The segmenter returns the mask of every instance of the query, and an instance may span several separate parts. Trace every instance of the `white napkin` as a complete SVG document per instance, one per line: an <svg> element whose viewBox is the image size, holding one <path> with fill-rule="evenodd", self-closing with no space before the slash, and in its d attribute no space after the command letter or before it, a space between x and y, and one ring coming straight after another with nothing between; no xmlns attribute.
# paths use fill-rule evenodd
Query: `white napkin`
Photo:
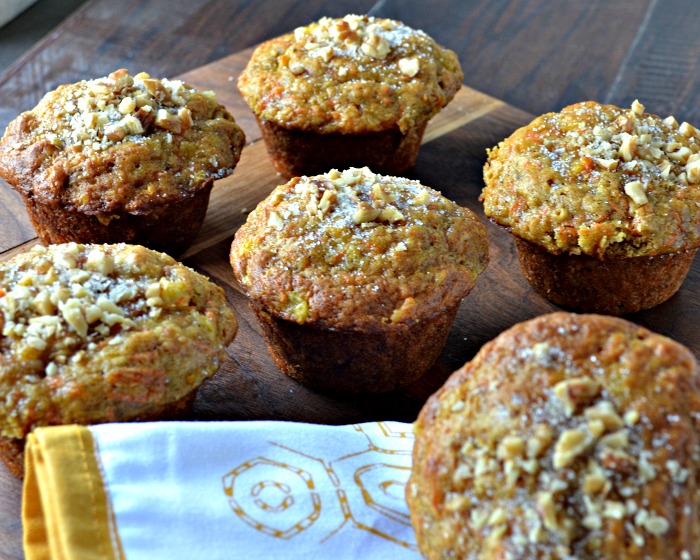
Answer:
<svg viewBox="0 0 700 560"><path fill-rule="evenodd" d="M116 530L127 560L178 559L268 559L306 558L330 559L419 559L403 491L410 471L413 440L412 425L392 422L371 423L348 426L329 426L267 421L263 422L171 422L97 425L89 428L96 443L105 486L113 511Z"/></svg>

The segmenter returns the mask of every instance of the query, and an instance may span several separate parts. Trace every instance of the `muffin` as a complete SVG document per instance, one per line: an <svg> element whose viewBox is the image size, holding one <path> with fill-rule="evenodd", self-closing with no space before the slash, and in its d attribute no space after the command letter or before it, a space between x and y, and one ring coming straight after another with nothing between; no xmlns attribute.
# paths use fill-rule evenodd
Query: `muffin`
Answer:
<svg viewBox="0 0 700 560"><path fill-rule="evenodd" d="M201 275L163 254L136 245L85 245L70 243L61 245L38 246L0 265L0 456L16 474L21 473L21 453L26 436L35 426L152 420L187 412L198 386L218 369L226 356L226 347L234 337L238 326L233 311L228 307L223 290Z"/></svg>
<svg viewBox="0 0 700 560"><path fill-rule="evenodd" d="M678 124L673 117L664 119L644 112L644 107L636 100L630 110L585 101L539 117L490 150L484 170L485 187L481 196L487 216L514 234L524 274L536 291L556 304L575 310L617 315L650 308L668 299L680 288L700 243L700 143L697 130L687 123Z"/></svg>
<svg viewBox="0 0 700 560"><path fill-rule="evenodd" d="M399 176L414 165L427 122L452 99L461 86L463 76L456 54L440 46L424 32L413 29L397 21L357 15L348 15L339 19L326 18L264 43L257 48L243 73L239 76L238 87L257 118L265 142L275 168L286 178L324 173L333 168L368 166L377 172Z"/></svg>
<svg viewBox="0 0 700 560"><path fill-rule="evenodd" d="M488 262L486 230L471 211L459 206L416 181L374 174L368 169L351 168L342 172L334 170L324 175L296 178L275 189L251 214L235 236L231 250L231 262L235 276L250 299L273 360L286 375L320 390L351 392L384 392L417 379L432 365L441 352L462 298L468 294Z"/></svg>
<svg viewBox="0 0 700 560"><path fill-rule="evenodd" d="M474 359L452 375L443 387L427 401L415 425L416 439L413 455L414 466L405 491L419 546L426 558L498 559L688 559L700 557L700 526L699 509L700 405L698 366L688 348L620 318L559 312L518 324L483 347Z"/></svg>
<svg viewBox="0 0 700 560"><path fill-rule="evenodd" d="M70 242L93 243L135 243L178 256L189 246L204 220L213 181L231 174L239 159L245 140L243 132L223 106L217 103L213 92L199 92L178 80L154 79L144 72L133 76L122 68L104 78L64 85L46 95L35 108L22 114L10 123L0 143L0 176L21 194L32 222L43 244Z"/></svg>

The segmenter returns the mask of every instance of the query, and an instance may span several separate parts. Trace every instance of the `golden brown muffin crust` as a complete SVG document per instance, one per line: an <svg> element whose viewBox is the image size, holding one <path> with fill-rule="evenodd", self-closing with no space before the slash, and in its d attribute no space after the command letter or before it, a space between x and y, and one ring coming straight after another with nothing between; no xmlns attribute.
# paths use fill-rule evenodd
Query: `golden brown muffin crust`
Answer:
<svg viewBox="0 0 700 560"><path fill-rule="evenodd" d="M588 101L569 106L558 113L549 113L536 119L491 150L484 171L485 187L481 196L486 214L517 236L541 246L552 253L586 254L600 258L650 256L691 249L700 245L700 141L697 130L688 123L678 124L672 116L666 119L644 112L644 108L637 100L629 110Z"/></svg>
<svg viewBox="0 0 700 560"><path fill-rule="evenodd" d="M700 401L698 367L693 355L683 346L624 320L604 316L555 313L515 326L488 344L429 400L417 420L413 473L406 490L420 547L427 558L491 559L496 558L541 559L638 559L697 558L700 553L700 479L697 465L700 458Z"/></svg>
<svg viewBox="0 0 700 560"><path fill-rule="evenodd" d="M155 79L144 73L132 76L123 68L103 78L66 85L46 94L35 108L22 114L10 123L0 144L0 176L25 195L45 203L100 216L106 222L119 213L144 214L164 205L188 199L212 180L229 175L237 163L245 140L243 132L223 106L217 103L213 92L200 92L177 80Z"/></svg>
<svg viewBox="0 0 700 560"><path fill-rule="evenodd" d="M398 125L403 133L426 121L448 103L460 88L463 77L456 54L437 45L432 38L397 21L366 16L349 15L338 19L326 18L264 43L256 49L247 67L238 79L238 86L246 100L258 117L288 128L350 134L382 131Z"/></svg>
<svg viewBox="0 0 700 560"><path fill-rule="evenodd" d="M45 247L40 246L0 264L0 434L12 438L22 438L36 425L100 422L129 419L146 414L152 409L180 400L216 371L226 356L226 348L237 331L236 318L227 304L223 290L204 277L164 254L131 245L83 245L70 243Z"/></svg>
<svg viewBox="0 0 700 560"><path fill-rule="evenodd" d="M251 214L236 234L231 251L231 260L235 275L252 299L262 302L271 313L290 321L334 328L369 329L392 324L410 324L454 306L471 290L478 275L487 266L488 254L485 228L471 211L450 201L434 190L411 180L374 174L368 169L352 168L343 172L333 170L325 175L296 178L274 190Z"/></svg>

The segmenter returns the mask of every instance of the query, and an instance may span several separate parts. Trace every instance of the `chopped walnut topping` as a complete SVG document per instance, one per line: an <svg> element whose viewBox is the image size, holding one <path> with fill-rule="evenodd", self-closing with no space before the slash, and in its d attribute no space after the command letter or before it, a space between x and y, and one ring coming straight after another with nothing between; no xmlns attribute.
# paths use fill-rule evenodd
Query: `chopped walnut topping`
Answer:
<svg viewBox="0 0 700 560"><path fill-rule="evenodd" d="M697 154L695 154L689 158L685 168L688 183L696 184L700 183L700 156Z"/></svg>
<svg viewBox="0 0 700 560"><path fill-rule="evenodd" d="M501 459L512 459L521 456L525 450L525 442L521 437L515 436L507 436L500 443L497 450L497 456Z"/></svg>
<svg viewBox="0 0 700 560"><path fill-rule="evenodd" d="M683 122L678 128L679 132L685 136L690 137L698 137L698 132L696 128L687 122Z"/></svg>
<svg viewBox="0 0 700 560"><path fill-rule="evenodd" d="M487 523L489 525L497 525L505 523L508 519L507 512L502 508L496 508L489 517Z"/></svg>
<svg viewBox="0 0 700 560"><path fill-rule="evenodd" d="M411 203L415 205L427 205L430 201L430 195L427 190L423 189L414 197Z"/></svg>
<svg viewBox="0 0 700 560"><path fill-rule="evenodd" d="M583 483L583 489L584 493L589 494L596 494L602 491L608 483L608 480L601 470L600 472L595 472L585 475Z"/></svg>
<svg viewBox="0 0 700 560"><path fill-rule="evenodd" d="M618 166L620 160L614 159L594 158L594 161L603 168L609 171L615 170Z"/></svg>
<svg viewBox="0 0 700 560"><path fill-rule="evenodd" d="M665 118L662 122L667 126L673 129L675 129L679 126L677 121L674 116L670 116Z"/></svg>
<svg viewBox="0 0 700 560"><path fill-rule="evenodd" d="M134 98L130 97L124 97L120 103L119 102L118 108L119 112L123 114L123 115L127 115L135 111L136 105Z"/></svg>
<svg viewBox="0 0 700 560"><path fill-rule="evenodd" d="M186 107L181 107L178 111L177 115L180 121L182 130L187 130L191 127L193 123L192 114L190 109Z"/></svg>
<svg viewBox="0 0 700 560"><path fill-rule="evenodd" d="M391 206L386 208L382 209L379 215L380 220L392 223L400 221L405 220L405 216L396 208Z"/></svg>
<svg viewBox="0 0 700 560"><path fill-rule="evenodd" d="M641 116L644 112L645 108L643 104L642 104L637 100L635 99L632 104L631 107L632 112L637 116Z"/></svg>
<svg viewBox="0 0 700 560"><path fill-rule="evenodd" d="M599 393L600 389L600 384L591 378L581 377L582 378L566 379L556 384L553 388L554 393L563 404L568 415L574 413L579 405L588 401Z"/></svg>
<svg viewBox="0 0 700 560"><path fill-rule="evenodd" d="M356 210L352 218L354 223L358 224L375 221L379 216L382 211L378 209L373 207L368 203L363 201L358 204L358 205Z"/></svg>
<svg viewBox="0 0 700 560"><path fill-rule="evenodd" d="M11 260L3 270L6 286L13 281L14 287L0 299L0 307L4 320L3 335L11 339L9 343L23 358L36 360L51 345L52 360L46 362L46 375L56 375L71 348L82 340L88 342L97 340L109 334L117 324L122 332L136 325L121 305L125 297L131 300L152 289L145 285L139 286L136 281L122 280L112 276L117 264L111 250L101 246L86 247L72 243L68 244L34 248L31 253L35 261L37 270L44 270L41 274L13 267ZM73 359L80 361L80 355L76 354ZM144 309L146 317L151 310Z"/></svg>
<svg viewBox="0 0 700 560"><path fill-rule="evenodd" d="M620 154L624 160L628 162L632 160L635 156L637 147L637 143L638 137L627 133L622 133L622 143L619 150Z"/></svg>
<svg viewBox="0 0 700 560"><path fill-rule="evenodd" d="M552 430L550 426L546 424L538 424L535 428L533 436L527 440L527 456L531 458L536 458L542 455L549 446L553 438Z"/></svg>
<svg viewBox="0 0 700 560"><path fill-rule="evenodd" d="M57 146L79 146L83 149L102 150L120 142L132 140L149 132L153 123L158 128L174 133L179 133L190 128L193 124L191 110L185 106L193 91L179 81L153 79L146 72L132 76L123 68L102 79L80 82L71 86L70 92L74 97L66 101L63 107L55 110L55 116L65 120L68 125L53 133L52 142Z"/></svg>
<svg viewBox="0 0 700 560"><path fill-rule="evenodd" d="M586 431L579 429L568 429L561 434L555 445L553 460L553 465L555 469L560 469L570 465L583 453L589 448L592 442L591 438Z"/></svg>
<svg viewBox="0 0 700 560"><path fill-rule="evenodd" d="M595 405L588 408L584 411L584 415L590 420L599 420L603 422L606 430L614 430L623 427L624 423L612 405L609 401L600 401Z"/></svg>
<svg viewBox="0 0 700 560"><path fill-rule="evenodd" d="M636 180L625 184L624 189L625 193L638 205L643 205L649 203L644 187L640 181Z"/></svg>
<svg viewBox="0 0 700 560"><path fill-rule="evenodd" d="M399 67L402 73L411 78L415 76L419 72L420 68L420 63L418 59L414 57L410 58L403 58L398 61Z"/></svg>
<svg viewBox="0 0 700 560"><path fill-rule="evenodd" d="M629 445L629 434L627 430L623 429L616 432L607 435L601 438L599 443L605 447L609 447L615 449L626 449Z"/></svg>
<svg viewBox="0 0 700 560"><path fill-rule="evenodd" d="M274 211L271 211L268 218L268 224L278 230L281 230L284 226L284 221L278 212Z"/></svg>

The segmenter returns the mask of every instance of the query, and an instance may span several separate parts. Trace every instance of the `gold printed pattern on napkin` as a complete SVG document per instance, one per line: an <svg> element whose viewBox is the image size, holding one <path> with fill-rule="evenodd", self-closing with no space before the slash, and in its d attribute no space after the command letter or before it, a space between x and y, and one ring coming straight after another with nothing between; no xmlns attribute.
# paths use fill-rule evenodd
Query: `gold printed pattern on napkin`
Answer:
<svg viewBox="0 0 700 560"><path fill-rule="evenodd" d="M410 471L411 456L402 440L414 437L411 431L395 431L389 424L380 422L375 424L354 425L354 429L365 436L367 443L365 448L340 457L318 457L273 441L268 456L251 457L223 476L223 490L231 508L238 518L251 528L270 537L281 539L291 539L302 533L313 533L318 526L317 540L321 544L342 530L361 530L412 550L417 550L415 542L395 537L398 528L410 527L410 519L405 509L404 490ZM335 489L334 499L323 498L317 490L320 482L326 483L330 480ZM322 516L324 523L315 524ZM329 532L328 526L336 527Z"/></svg>

